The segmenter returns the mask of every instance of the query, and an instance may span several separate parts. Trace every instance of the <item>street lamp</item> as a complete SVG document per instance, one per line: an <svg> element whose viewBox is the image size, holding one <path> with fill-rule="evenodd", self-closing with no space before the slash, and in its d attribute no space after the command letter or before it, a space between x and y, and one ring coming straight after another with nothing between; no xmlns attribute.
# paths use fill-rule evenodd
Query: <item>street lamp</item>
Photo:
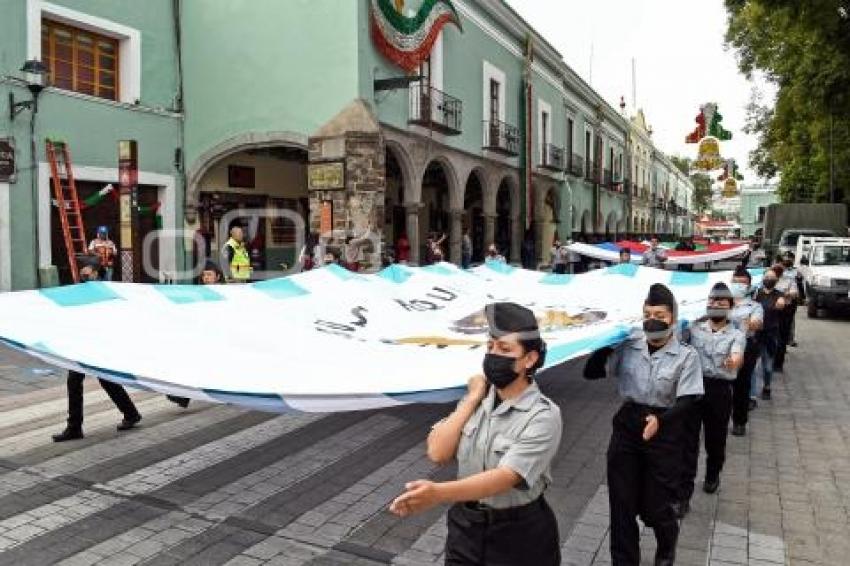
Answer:
<svg viewBox="0 0 850 566"><path fill-rule="evenodd" d="M15 102L14 93L9 92L9 115L10 121L13 121L17 115L25 109L31 109L34 114L37 113L37 103L38 97L46 86L45 82L45 78L48 72L47 67L39 60L33 59L25 62L20 70L25 74L25 80L28 89L32 95L32 100Z"/></svg>

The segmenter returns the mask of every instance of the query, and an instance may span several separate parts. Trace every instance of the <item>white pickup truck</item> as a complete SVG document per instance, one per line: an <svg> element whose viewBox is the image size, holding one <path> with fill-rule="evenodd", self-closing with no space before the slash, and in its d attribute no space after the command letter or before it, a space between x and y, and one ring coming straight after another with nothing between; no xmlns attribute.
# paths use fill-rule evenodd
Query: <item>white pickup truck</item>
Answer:
<svg viewBox="0 0 850 566"><path fill-rule="evenodd" d="M844 307L850 307L850 238L813 238L806 242L808 249L798 250L802 252L797 258L800 264L800 272L803 276L807 303L807 313L810 318L816 318L824 312Z"/></svg>

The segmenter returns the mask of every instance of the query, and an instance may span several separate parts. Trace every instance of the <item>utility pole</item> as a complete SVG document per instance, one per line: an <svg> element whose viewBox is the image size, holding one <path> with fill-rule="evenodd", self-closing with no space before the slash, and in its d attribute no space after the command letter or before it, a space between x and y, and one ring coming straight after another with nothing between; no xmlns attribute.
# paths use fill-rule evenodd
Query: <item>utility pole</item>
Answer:
<svg viewBox="0 0 850 566"><path fill-rule="evenodd" d="M830 156L829 159L829 202L834 204L835 200L834 173L835 173L834 166L834 113L830 112L830 117L829 149Z"/></svg>

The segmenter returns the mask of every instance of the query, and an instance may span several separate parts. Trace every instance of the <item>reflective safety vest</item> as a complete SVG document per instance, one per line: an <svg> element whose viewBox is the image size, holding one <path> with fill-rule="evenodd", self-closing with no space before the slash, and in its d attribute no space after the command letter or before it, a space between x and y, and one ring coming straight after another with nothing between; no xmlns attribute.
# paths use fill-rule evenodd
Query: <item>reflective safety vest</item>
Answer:
<svg viewBox="0 0 850 566"><path fill-rule="evenodd" d="M250 257L247 249L243 243L230 238L225 245L232 247L233 252L233 256L230 262L230 275L233 280L240 281L246 281L250 278L252 270L251 266Z"/></svg>

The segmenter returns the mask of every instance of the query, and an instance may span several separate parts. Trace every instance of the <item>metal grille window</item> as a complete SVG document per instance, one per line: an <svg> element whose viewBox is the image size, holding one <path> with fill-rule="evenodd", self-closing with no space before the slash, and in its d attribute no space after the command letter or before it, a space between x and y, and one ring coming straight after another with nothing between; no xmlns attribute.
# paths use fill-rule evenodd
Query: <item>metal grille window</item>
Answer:
<svg viewBox="0 0 850 566"><path fill-rule="evenodd" d="M111 100L118 100L119 94L119 40L49 20L42 20L42 60L49 70L50 84L55 87Z"/></svg>

